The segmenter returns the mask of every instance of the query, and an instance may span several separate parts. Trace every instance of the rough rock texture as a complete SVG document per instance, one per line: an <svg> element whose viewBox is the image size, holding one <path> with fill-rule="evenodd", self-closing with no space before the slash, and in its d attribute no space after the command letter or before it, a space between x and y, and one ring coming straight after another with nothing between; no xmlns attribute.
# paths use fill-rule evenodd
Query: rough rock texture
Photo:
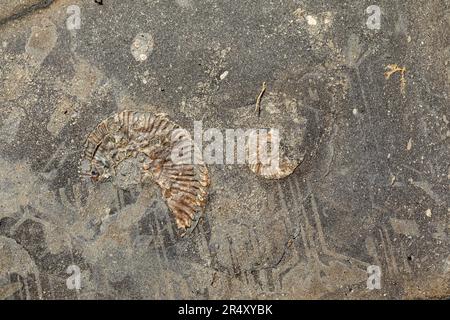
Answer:
<svg viewBox="0 0 450 320"><path fill-rule="evenodd" d="M154 299L173 298L254 298L258 299L331 298L368 298L373 299L446 298L450 297L450 199L449 195L450 117L450 9L449 0L417 1L344 1L320 2L311 0L239 1L176 0L172 1L104 1L102 6L87 0L0 1L0 298L40 299L145 298ZM204 218L190 235L179 237L168 209L156 186L121 189L108 182L90 188L79 180L78 165L87 135L106 117L123 109L163 112L186 129L192 130L194 121L203 120L203 128L280 128L287 155L303 160L292 175L272 182L254 174L244 165L209 165L211 186ZM381 268L381 289L367 289L367 267L373 264ZM71 290L66 284L68 267L75 265L81 270L81 290ZM81 28L68 30L66 20L74 13L66 13L70 4L81 7ZM369 4L381 6L380 30L367 28ZM260 118L255 113L255 100L264 81L268 86L261 100ZM387 64L407 69L384 78Z"/></svg>
<svg viewBox="0 0 450 320"><path fill-rule="evenodd" d="M7 20L12 20L18 18L31 12L37 9L42 8L47 6L53 2L53 0L2 0L0 3L1 7L0 12L0 22L4 22Z"/></svg>

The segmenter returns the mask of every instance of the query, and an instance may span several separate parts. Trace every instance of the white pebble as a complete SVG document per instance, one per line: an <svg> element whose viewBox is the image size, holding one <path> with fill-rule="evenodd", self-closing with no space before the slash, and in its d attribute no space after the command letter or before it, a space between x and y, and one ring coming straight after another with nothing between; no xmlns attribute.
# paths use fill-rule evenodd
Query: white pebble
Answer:
<svg viewBox="0 0 450 320"><path fill-rule="evenodd" d="M317 25L317 19L314 17L310 15L307 15L306 18L308 25L315 26Z"/></svg>
<svg viewBox="0 0 450 320"><path fill-rule="evenodd" d="M230 72L227 71L223 72L220 76L220 80L222 80L226 78L229 73Z"/></svg>
<svg viewBox="0 0 450 320"><path fill-rule="evenodd" d="M411 137L408 141L406 149L409 151L410 149L411 151L412 145L412 139Z"/></svg>

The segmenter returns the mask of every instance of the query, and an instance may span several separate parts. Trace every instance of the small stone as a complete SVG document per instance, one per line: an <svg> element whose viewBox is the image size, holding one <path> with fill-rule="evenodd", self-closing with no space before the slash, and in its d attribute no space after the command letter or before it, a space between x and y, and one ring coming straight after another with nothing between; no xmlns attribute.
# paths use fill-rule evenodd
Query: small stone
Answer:
<svg viewBox="0 0 450 320"><path fill-rule="evenodd" d="M223 72L220 76L220 80L224 80L227 76L229 73L230 72L227 71Z"/></svg>
<svg viewBox="0 0 450 320"><path fill-rule="evenodd" d="M136 36L131 45L131 52L136 61L142 62L143 61L147 60L149 56L153 50L154 45L154 41L152 35L148 33L141 33Z"/></svg>
<svg viewBox="0 0 450 320"><path fill-rule="evenodd" d="M425 213L427 217L431 217L432 215L431 209L427 209Z"/></svg>
<svg viewBox="0 0 450 320"><path fill-rule="evenodd" d="M412 145L412 139L411 137L408 141L406 149L409 151L410 149L411 151Z"/></svg>
<svg viewBox="0 0 450 320"><path fill-rule="evenodd" d="M306 20L308 24L308 25L315 26L317 25L317 19L314 17L310 15L308 15L306 16Z"/></svg>
<svg viewBox="0 0 450 320"><path fill-rule="evenodd" d="M393 185L394 184L396 180L396 176L392 175L391 176L391 180L390 184Z"/></svg>

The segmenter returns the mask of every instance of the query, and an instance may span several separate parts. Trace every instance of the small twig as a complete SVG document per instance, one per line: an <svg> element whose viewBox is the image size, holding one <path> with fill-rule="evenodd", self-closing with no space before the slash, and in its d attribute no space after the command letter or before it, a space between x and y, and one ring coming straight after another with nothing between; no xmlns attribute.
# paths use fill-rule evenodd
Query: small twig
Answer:
<svg viewBox="0 0 450 320"><path fill-rule="evenodd" d="M256 102L255 111L257 112L258 118L260 114L260 107L261 99L264 94L266 90L266 82L263 82L261 91L256 100Z"/></svg>

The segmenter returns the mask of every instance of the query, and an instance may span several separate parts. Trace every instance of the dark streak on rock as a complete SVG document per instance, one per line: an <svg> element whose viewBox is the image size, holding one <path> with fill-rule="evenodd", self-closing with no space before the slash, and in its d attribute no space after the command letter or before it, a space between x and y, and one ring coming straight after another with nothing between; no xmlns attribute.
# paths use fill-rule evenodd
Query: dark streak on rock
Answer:
<svg viewBox="0 0 450 320"><path fill-rule="evenodd" d="M42 0L42 1L29 7L24 9L19 12L7 17L0 20L0 27L8 23L9 22L19 19L37 11L48 7L56 1L57 0Z"/></svg>

